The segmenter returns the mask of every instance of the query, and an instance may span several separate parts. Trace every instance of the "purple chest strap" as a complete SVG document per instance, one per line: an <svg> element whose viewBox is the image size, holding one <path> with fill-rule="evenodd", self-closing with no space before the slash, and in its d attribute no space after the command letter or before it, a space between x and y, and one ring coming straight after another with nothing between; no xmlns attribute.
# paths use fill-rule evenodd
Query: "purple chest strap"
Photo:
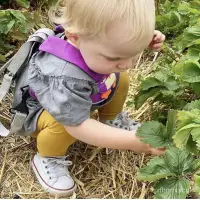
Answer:
<svg viewBox="0 0 200 200"><path fill-rule="evenodd" d="M108 75L103 75L96 73L89 69L82 56L79 50L72 45L66 41L62 39L55 36L49 36L48 38L39 48L40 51L44 51L54 55L75 65L82 69L85 72L92 78L97 82L98 82L104 79Z"/></svg>
<svg viewBox="0 0 200 200"><path fill-rule="evenodd" d="M105 83L105 80L111 75L105 75L99 74L93 71L88 67L83 58L80 51L75 47L66 41L62 39L55 36L49 36L47 40L43 42L39 48L40 52L41 51L47 52L54 55L75 65L81 69L91 77L98 85L99 91L97 94L93 94L90 96L92 100L92 102L96 104L96 103L101 102L105 99L101 95L111 89L111 86L108 88Z"/></svg>

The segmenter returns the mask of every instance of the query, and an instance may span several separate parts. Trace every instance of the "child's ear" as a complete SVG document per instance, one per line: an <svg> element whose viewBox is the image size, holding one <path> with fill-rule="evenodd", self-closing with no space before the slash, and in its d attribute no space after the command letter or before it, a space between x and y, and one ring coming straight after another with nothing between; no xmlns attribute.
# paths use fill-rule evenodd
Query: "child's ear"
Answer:
<svg viewBox="0 0 200 200"><path fill-rule="evenodd" d="M67 38L70 42L76 46L78 46L79 39L80 39L78 35L73 33L65 32L65 34Z"/></svg>

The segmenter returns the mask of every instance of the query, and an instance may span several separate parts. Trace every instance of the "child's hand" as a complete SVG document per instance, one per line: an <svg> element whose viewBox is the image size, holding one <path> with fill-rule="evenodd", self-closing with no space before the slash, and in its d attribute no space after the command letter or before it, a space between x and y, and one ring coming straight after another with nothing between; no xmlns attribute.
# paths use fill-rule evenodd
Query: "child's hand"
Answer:
<svg viewBox="0 0 200 200"><path fill-rule="evenodd" d="M153 147L149 144L147 144L141 141L141 138L140 138L136 136L136 132L134 131L133 130L134 140L134 141L130 150L132 150L139 153L143 153L155 155L160 156L160 155L164 155L165 153L165 148L151 148Z"/></svg>
<svg viewBox="0 0 200 200"><path fill-rule="evenodd" d="M154 51L158 51L157 52L161 50L163 43L165 40L165 35L160 32L161 31L155 30L154 33L154 35L153 39L149 45L149 48Z"/></svg>
<svg viewBox="0 0 200 200"><path fill-rule="evenodd" d="M149 147L149 152L150 154L160 156L161 155L165 155L165 150L167 149L163 148L152 148L150 144Z"/></svg>

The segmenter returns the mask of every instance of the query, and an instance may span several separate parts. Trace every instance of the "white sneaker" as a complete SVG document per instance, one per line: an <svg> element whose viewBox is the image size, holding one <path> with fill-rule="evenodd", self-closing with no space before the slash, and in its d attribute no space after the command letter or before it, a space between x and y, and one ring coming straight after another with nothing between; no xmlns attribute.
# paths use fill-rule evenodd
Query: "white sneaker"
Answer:
<svg viewBox="0 0 200 200"><path fill-rule="evenodd" d="M102 121L102 123L106 124L113 127L122 129L131 131L136 130L142 125L140 123L133 120L129 118L127 113L125 112L121 112L114 120L110 120Z"/></svg>
<svg viewBox="0 0 200 200"><path fill-rule="evenodd" d="M66 156L56 157L43 157L41 156L37 153L34 157L31 163L31 165L36 176L40 184L41 184L45 191L47 191L51 194L57 195L60 196L69 196L73 194L73 193L76 189L76 185L74 181L71 177L68 170L68 166L72 165L71 161L66 160Z"/></svg>

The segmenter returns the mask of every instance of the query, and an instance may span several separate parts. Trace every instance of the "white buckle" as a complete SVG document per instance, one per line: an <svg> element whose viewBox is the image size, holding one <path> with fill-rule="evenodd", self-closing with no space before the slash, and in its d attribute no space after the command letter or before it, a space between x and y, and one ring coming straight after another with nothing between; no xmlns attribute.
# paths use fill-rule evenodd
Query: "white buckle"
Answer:
<svg viewBox="0 0 200 200"><path fill-rule="evenodd" d="M17 111L16 110L16 114L15 112L11 125L10 135L11 134L16 133L20 131L22 128L24 124L25 120L27 116L28 115Z"/></svg>
<svg viewBox="0 0 200 200"><path fill-rule="evenodd" d="M1 122L0 123L0 136L6 137L7 136L8 136L10 131L5 128Z"/></svg>
<svg viewBox="0 0 200 200"><path fill-rule="evenodd" d="M2 84L0 88L0 103L1 103L3 99L6 95L8 92L12 83L13 76L10 72L9 74L5 74L3 79Z"/></svg>

